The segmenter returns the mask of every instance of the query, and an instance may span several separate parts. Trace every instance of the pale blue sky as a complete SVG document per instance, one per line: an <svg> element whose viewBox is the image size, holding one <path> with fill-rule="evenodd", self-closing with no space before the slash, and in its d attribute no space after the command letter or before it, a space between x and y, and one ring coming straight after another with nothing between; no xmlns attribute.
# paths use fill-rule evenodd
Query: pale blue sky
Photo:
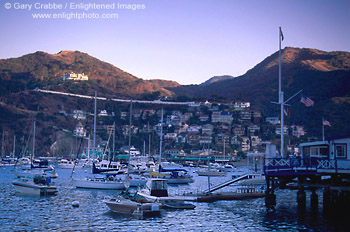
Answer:
<svg viewBox="0 0 350 232"><path fill-rule="evenodd" d="M27 3L39 2L46 3L50 0L1 0L0 15L1 36L0 59L11 58L38 51L43 51L53 54L63 50L79 50L116 66L142 79L152 79L156 78L176 81L182 84L199 84L215 75L241 75L265 58L278 50L278 27L281 26L285 37L282 46L314 48L326 51L350 51L350 1L344 0L121 0L120 3L134 3L145 4L146 9L135 11L116 11L119 15L119 19L92 19L76 20L32 19L31 13L51 13L51 11L5 9L4 4L8 2L12 4L16 2ZM112 0L83 0L75 2L94 3L119 3ZM104 11L90 10L85 13L107 13ZM74 2L65 0L56 0L56 3Z"/></svg>

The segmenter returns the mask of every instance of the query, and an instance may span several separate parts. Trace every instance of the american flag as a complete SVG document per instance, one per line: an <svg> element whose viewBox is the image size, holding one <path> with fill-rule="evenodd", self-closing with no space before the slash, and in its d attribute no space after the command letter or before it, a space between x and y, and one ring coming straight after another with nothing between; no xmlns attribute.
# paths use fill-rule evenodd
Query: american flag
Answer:
<svg viewBox="0 0 350 232"><path fill-rule="evenodd" d="M323 120L323 124L324 126L328 126L331 127L331 126L330 122L324 119Z"/></svg>
<svg viewBox="0 0 350 232"><path fill-rule="evenodd" d="M309 107L314 105L314 101L313 101L305 95L303 93L301 96L301 103L305 104L306 107Z"/></svg>

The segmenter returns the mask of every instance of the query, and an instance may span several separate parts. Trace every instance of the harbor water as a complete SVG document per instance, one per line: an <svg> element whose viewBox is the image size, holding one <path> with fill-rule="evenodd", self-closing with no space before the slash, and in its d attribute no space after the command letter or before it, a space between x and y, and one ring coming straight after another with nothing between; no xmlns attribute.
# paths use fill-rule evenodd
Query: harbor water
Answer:
<svg viewBox="0 0 350 232"><path fill-rule="evenodd" d="M322 210L322 192L319 192L319 208L311 211L309 201L310 193L307 192L307 208L303 211L299 210L296 201L296 191L288 190L276 190L277 204L273 210L266 210L264 198L230 201L220 201L209 203L194 202L196 208L192 210L162 210L161 215L157 217L145 218L118 214L110 211L102 200L106 197L118 195L119 191L109 190L92 190L76 189L71 183L72 170L66 169L57 169L59 176L54 182L58 187L58 195L47 197L35 197L16 194L11 181L15 179L14 167L0 167L0 231L346 231L347 227L345 222L346 218L335 216L325 216ZM195 175L195 182L187 185L169 186L170 193L193 192L207 188L208 178ZM213 185L220 183L232 177L229 173L226 177L211 177L209 182ZM86 175L87 170L77 169L73 175L79 176ZM72 201L79 201L79 207L72 207Z"/></svg>

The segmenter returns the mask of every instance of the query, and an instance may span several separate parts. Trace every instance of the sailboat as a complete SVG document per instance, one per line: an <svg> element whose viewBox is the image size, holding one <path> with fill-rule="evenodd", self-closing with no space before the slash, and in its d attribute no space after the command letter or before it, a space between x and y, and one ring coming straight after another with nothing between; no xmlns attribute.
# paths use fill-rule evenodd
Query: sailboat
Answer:
<svg viewBox="0 0 350 232"><path fill-rule="evenodd" d="M187 170L183 169L175 168L170 168L166 169L162 168L162 161L161 163L162 155L162 148L163 128L163 110L162 108L161 121L160 144L160 149L158 172L154 171L155 172L149 172L149 177L153 178L166 179L168 184L186 184L193 183L194 181L193 177L189 174Z"/></svg>
<svg viewBox="0 0 350 232"><path fill-rule="evenodd" d="M28 171L21 175L16 174L19 178L11 182L15 186L15 191L21 193L25 194L44 195L52 195L57 193L57 186L51 184L51 178L49 174L45 168L38 167L35 170L35 166L31 163L32 169ZM35 127L36 123L34 120L33 127L33 145L32 160L34 159L35 145ZM57 173L53 173L55 174L56 178Z"/></svg>
<svg viewBox="0 0 350 232"><path fill-rule="evenodd" d="M95 164L94 166L95 158L95 151L96 126L96 111L97 97L97 93L95 90L94 107L94 125L93 146L93 168L92 172L94 175L90 177L78 178L72 178L72 184L77 188L101 189L107 189L120 190L125 189L125 186L123 181L115 176L116 175L109 174L105 175L99 174L94 174L94 168L96 169Z"/></svg>

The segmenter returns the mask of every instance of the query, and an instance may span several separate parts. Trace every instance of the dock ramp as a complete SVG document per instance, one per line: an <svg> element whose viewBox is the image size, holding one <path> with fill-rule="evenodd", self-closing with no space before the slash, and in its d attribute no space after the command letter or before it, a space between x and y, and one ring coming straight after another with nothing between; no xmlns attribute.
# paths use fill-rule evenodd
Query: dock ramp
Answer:
<svg viewBox="0 0 350 232"><path fill-rule="evenodd" d="M204 191L204 193L211 193L222 188L232 184L239 181L246 179L248 179L253 178L251 177L256 175L253 174L247 174L243 175L233 179L220 184L213 187L211 187Z"/></svg>

